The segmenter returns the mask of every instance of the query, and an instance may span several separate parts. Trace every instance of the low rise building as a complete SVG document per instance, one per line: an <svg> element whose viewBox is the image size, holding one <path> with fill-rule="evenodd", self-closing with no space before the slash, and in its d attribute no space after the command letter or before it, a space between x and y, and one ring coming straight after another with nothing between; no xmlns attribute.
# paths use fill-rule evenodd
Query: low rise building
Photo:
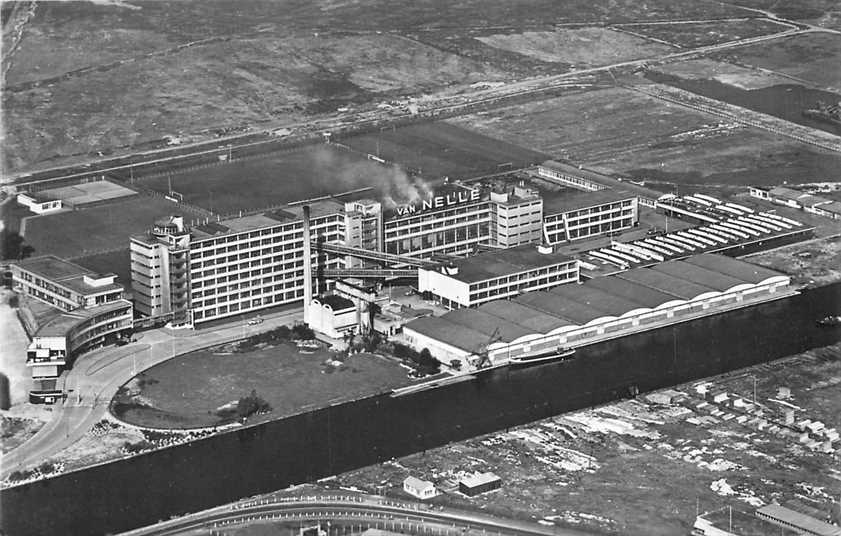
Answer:
<svg viewBox="0 0 841 536"><path fill-rule="evenodd" d="M438 301L447 308L472 307L502 298L510 298L525 292L548 289L559 285L579 282L578 261L567 256L554 252L551 247L527 244L504 250L482 252L469 258L459 259L435 268L420 268L418 272L418 290L428 298Z"/></svg>
<svg viewBox="0 0 841 536"><path fill-rule="evenodd" d="M357 309L352 300L336 295L326 295L313 298L310 306L307 310L308 318L304 319L311 329L335 339L341 338L348 332L355 332L358 326Z"/></svg>
<svg viewBox="0 0 841 536"><path fill-rule="evenodd" d="M133 327L133 310L131 302L123 298L124 287L116 282L114 274L98 274L72 263L50 255L28 259L12 265L13 287L21 295L20 318L32 341L27 349L26 364L30 367L34 384L30 392L30 399L37 402L44 401L53 402L60 393L56 393L56 380L78 354L106 344L130 332Z"/></svg>
<svg viewBox="0 0 841 536"><path fill-rule="evenodd" d="M38 192L18 193L17 198L18 204L25 206L33 212L37 214L45 214L57 211L63 209L63 204L62 200L50 195Z"/></svg>
<svg viewBox="0 0 841 536"><path fill-rule="evenodd" d="M560 285L545 291L526 292L508 299L499 299L480 304L476 309L462 308L439 317L425 317L406 323L403 331L407 341L417 349L427 348L440 361L468 360L480 351L486 351L491 363L501 363L513 358L586 344L605 338L689 319L701 314L707 314L790 295L790 277L758 266L720 255L703 254L697 256L588 280L581 284Z"/></svg>
<svg viewBox="0 0 841 536"><path fill-rule="evenodd" d="M662 193L633 182L612 177L573 165L553 160L548 160L539 165L537 169L538 176L551 181L585 191L597 191L610 189L621 190L636 196L640 205L651 208L655 208L658 199Z"/></svg>
<svg viewBox="0 0 841 536"><path fill-rule="evenodd" d="M459 491L464 494L471 497L494 490L501 488L502 482L501 478L495 474L490 472L477 473L463 477L459 481Z"/></svg>
<svg viewBox="0 0 841 536"><path fill-rule="evenodd" d="M405 492L419 499L424 500L432 498L436 495L437 491L434 484L428 481L422 480L412 476L408 476L403 482L403 488Z"/></svg>
<svg viewBox="0 0 841 536"><path fill-rule="evenodd" d="M809 536L841 536L841 527L835 526L813 517L777 504L770 504L758 509L755 513L757 517L785 529L791 530L800 535Z"/></svg>

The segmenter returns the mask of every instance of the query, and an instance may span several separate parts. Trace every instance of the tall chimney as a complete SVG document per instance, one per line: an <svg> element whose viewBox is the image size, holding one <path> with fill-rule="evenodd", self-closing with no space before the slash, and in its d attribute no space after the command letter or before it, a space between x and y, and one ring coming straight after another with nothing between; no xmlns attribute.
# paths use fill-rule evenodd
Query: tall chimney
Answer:
<svg viewBox="0 0 841 536"><path fill-rule="evenodd" d="M311 250L310 223L310 205L303 205L303 248L304 288L304 322L309 324L309 311L312 298L312 273Z"/></svg>

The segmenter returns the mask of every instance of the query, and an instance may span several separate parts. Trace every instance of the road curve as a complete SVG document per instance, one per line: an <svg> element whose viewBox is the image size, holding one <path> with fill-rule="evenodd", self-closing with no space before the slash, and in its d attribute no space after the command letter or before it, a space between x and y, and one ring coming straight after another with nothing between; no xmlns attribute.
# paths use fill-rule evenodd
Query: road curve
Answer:
<svg viewBox="0 0 841 536"><path fill-rule="evenodd" d="M470 531L513 536L592 536L596 533L491 516L425 504L405 502L378 496L359 494L338 494L249 500L219 507L126 532L122 536L176 536L193 530L245 524L260 521L294 522L305 521L328 521L396 528L399 523L401 531L407 530L411 533L450 536Z"/></svg>

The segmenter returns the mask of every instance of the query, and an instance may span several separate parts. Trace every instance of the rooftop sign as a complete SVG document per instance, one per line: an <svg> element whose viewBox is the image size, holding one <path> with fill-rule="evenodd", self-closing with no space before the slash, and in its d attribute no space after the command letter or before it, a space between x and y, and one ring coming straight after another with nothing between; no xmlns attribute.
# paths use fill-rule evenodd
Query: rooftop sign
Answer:
<svg viewBox="0 0 841 536"><path fill-rule="evenodd" d="M476 189L467 191L461 190L452 192L441 196L436 196L422 202L400 206L396 208L398 215L402 216L434 209L438 209L470 202L478 201L480 198L480 192Z"/></svg>

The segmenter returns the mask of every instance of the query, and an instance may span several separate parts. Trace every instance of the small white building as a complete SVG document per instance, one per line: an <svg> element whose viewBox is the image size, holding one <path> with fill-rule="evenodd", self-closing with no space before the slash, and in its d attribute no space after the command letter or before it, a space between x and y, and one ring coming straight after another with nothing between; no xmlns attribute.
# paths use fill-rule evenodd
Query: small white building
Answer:
<svg viewBox="0 0 841 536"><path fill-rule="evenodd" d="M311 329L324 334L332 338L339 339L347 332L355 329L357 325L356 307L351 300L337 295L327 295L313 298L306 321Z"/></svg>
<svg viewBox="0 0 841 536"><path fill-rule="evenodd" d="M405 492L419 499L424 500L434 497L437 493L435 486L432 482L422 480L412 476L408 476L403 482L403 488Z"/></svg>
<svg viewBox="0 0 841 536"><path fill-rule="evenodd" d="M21 205L25 206L33 212L37 214L42 214L54 212L63 209L63 204L62 200L42 193L20 193L17 197L17 202Z"/></svg>

